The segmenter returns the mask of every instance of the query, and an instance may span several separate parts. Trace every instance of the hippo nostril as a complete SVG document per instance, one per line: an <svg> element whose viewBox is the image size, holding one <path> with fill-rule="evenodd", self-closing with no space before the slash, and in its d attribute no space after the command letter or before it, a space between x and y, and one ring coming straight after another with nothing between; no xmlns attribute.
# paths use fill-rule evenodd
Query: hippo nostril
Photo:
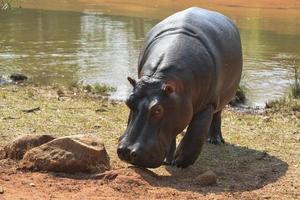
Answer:
<svg viewBox="0 0 300 200"><path fill-rule="evenodd" d="M117 151L117 153L119 156L123 154L124 150L123 148L118 148Z"/></svg>
<svg viewBox="0 0 300 200"><path fill-rule="evenodd" d="M135 148L136 149L133 149L130 153L130 158L132 162L138 161L136 160L139 159L140 153L140 151L139 150Z"/></svg>
<svg viewBox="0 0 300 200"><path fill-rule="evenodd" d="M130 155L132 159L135 159L137 156L137 152L136 151L132 151Z"/></svg>
<svg viewBox="0 0 300 200"><path fill-rule="evenodd" d="M118 146L117 153L120 159L124 160L128 160L129 153L129 149L123 146L119 147Z"/></svg>

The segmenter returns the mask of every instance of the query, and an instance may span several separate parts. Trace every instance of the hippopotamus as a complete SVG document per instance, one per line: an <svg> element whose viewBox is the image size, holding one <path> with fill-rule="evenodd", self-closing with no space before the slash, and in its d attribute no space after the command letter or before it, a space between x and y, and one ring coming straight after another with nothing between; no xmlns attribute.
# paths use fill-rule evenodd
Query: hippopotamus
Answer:
<svg viewBox="0 0 300 200"><path fill-rule="evenodd" d="M138 80L128 77L128 80L132 86L132 90L126 100L126 104L130 110L127 126L124 134L120 137L117 152L120 159L137 166L148 168L154 168L164 164L172 165L183 168L193 164L198 157L205 141L215 144L224 143L221 131L221 112L234 96L241 77L242 67L242 50L239 32L235 24L227 17L217 12L194 7L176 13L168 17L153 27L147 35L138 60ZM176 147L176 136L187 129L177 148Z"/></svg>

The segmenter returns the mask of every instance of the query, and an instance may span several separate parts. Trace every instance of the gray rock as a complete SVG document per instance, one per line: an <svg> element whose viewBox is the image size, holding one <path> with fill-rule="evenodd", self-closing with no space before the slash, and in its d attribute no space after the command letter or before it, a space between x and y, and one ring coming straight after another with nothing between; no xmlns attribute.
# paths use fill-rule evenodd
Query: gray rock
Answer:
<svg viewBox="0 0 300 200"><path fill-rule="evenodd" d="M110 160L103 143L95 138L88 136L70 136L58 138L40 146L30 150L25 154L23 159L20 164L20 168L25 169L41 171L49 171L70 173L81 172L103 172L106 170L110 169Z"/></svg>
<svg viewBox="0 0 300 200"><path fill-rule="evenodd" d="M20 137L8 144L4 147L5 157L16 160L18 160L22 159L25 153L29 150L35 147L39 146L52 140L56 138L50 135L26 135Z"/></svg>

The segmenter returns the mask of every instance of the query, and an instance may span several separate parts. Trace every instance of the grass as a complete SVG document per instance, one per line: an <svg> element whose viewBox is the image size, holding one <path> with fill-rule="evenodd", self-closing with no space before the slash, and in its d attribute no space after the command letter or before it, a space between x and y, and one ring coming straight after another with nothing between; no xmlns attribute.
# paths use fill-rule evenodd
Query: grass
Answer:
<svg viewBox="0 0 300 200"><path fill-rule="evenodd" d="M234 106L235 105L244 104L246 103L246 99L245 88L243 86L239 85L236 92L234 99L229 103Z"/></svg>
<svg viewBox="0 0 300 200"><path fill-rule="evenodd" d="M23 0L0 0L0 11L3 10L10 10L14 8L12 7L19 6L17 7L21 8L21 1Z"/></svg>
<svg viewBox="0 0 300 200"><path fill-rule="evenodd" d="M246 99L247 82L247 78L243 73L240 81L240 82L236 91L235 97L233 98L229 104L234 107L237 107L241 105L246 104L247 98Z"/></svg>
<svg viewBox="0 0 300 200"><path fill-rule="evenodd" d="M11 0L0 0L0 4L1 10L8 10L12 8L11 4Z"/></svg>
<svg viewBox="0 0 300 200"><path fill-rule="evenodd" d="M294 81L292 85L291 86L291 96L294 98L300 98L300 71L298 66L294 65L294 73L293 78L294 76Z"/></svg>
<svg viewBox="0 0 300 200"><path fill-rule="evenodd" d="M74 88L49 87L19 86L11 85L0 88L0 141L0 145L14 138L23 134L41 134L46 133L56 135L91 134L96 134L104 140L108 149L113 153L119 136L124 128L127 116L126 107L120 103L108 100L97 94L82 89ZM38 107L40 107L40 111L29 113L23 111Z"/></svg>
<svg viewBox="0 0 300 200"><path fill-rule="evenodd" d="M266 107L267 111L275 112L279 112L284 110L285 112L300 111L300 101L296 99L289 96L288 96L272 101L266 103Z"/></svg>
<svg viewBox="0 0 300 200"><path fill-rule="evenodd" d="M298 67L294 67L294 76L293 74L294 80L290 87L290 91L288 95L282 98L272 101L266 103L266 108L274 112L285 110L285 112L298 111L299 113L300 109L300 100L299 102L300 96L300 73Z"/></svg>
<svg viewBox="0 0 300 200"><path fill-rule="evenodd" d="M222 124L223 135L227 143L220 146L206 144L201 155L195 164L186 170L178 170L162 166L152 171L165 177L173 174L175 178L170 180L167 184L177 187L176 183L183 182L189 190L200 190L190 184L191 178L208 169L215 171L219 177L218 186L211 188L200 188L201 191L213 192L240 191L256 191L250 195L259 193L273 197L279 196L285 199L291 199L295 197L300 186L300 180L298 179L300 162L299 158L300 146L300 111L297 106L290 107L290 102L287 100L270 107L266 112L259 114L237 112L228 107L223 111ZM92 92L87 92L88 88L82 89L74 87L69 88L53 87L43 87L7 85L0 88L0 147L18 136L25 134L49 134L60 136L79 134L88 134L98 137L104 142L111 159L111 166L119 169L128 165L119 160L116 153L118 139L125 129L128 115L128 110L123 102L110 101ZM37 107L41 109L34 112L28 113L23 111ZM300 99L293 99L293 104L300 106ZM179 191L181 186L177 185Z"/></svg>
<svg viewBox="0 0 300 200"><path fill-rule="evenodd" d="M85 84L76 82L71 84L70 87L71 90L75 88L80 91L91 93L92 93L104 96L109 96L110 93L116 91L116 88L103 84L95 83L97 84Z"/></svg>
<svg viewBox="0 0 300 200"><path fill-rule="evenodd" d="M246 90L244 86L240 84L239 85L237 89L236 93L234 97L229 103L229 105L233 106L234 107L238 107L245 104L247 99L246 98L245 90Z"/></svg>

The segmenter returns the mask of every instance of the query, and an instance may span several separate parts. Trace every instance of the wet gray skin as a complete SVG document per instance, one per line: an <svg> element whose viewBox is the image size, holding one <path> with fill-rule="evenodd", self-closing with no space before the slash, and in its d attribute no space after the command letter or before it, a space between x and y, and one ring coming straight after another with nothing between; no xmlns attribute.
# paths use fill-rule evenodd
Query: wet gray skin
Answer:
<svg viewBox="0 0 300 200"><path fill-rule="evenodd" d="M180 167L186 167L194 163L198 157L205 141L215 144L225 143L221 133L221 112L224 106L231 100L235 93L241 76L242 66L242 53L239 32L234 24L225 16L215 12L197 8L190 8L169 17L158 24L149 32L139 58L138 69L138 81L128 77L133 89L126 102L130 110L130 114L126 131L120 139L117 151L119 158L129 163L143 167L148 167L152 168L160 166L163 162ZM187 131L176 150L176 145L175 141L177 134L181 133L187 126Z"/></svg>
<svg viewBox="0 0 300 200"><path fill-rule="evenodd" d="M173 90L172 86L165 84L159 79L144 77L137 82L129 78L134 88L126 101L127 106L130 108L130 112L127 129L124 134L120 139L118 150L118 154L121 159L136 165L153 168L161 165L165 159L175 137L179 133L185 128L187 123L191 120L192 114L191 104L185 103L186 99L184 98L180 98Z"/></svg>

